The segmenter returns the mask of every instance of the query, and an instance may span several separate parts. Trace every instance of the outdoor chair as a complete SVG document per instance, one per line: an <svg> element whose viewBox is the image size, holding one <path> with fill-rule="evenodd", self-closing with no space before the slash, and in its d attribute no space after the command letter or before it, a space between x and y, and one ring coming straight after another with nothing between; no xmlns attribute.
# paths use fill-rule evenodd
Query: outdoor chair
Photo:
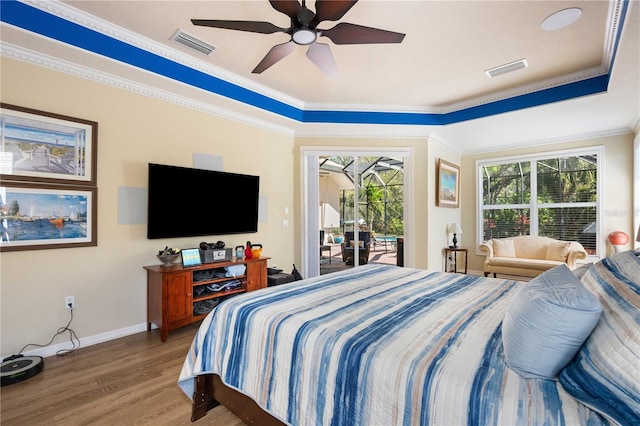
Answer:
<svg viewBox="0 0 640 426"><path fill-rule="evenodd" d="M330 264L331 262L331 245L326 244L324 243L325 239L325 232L324 230L320 230L320 259L322 259L322 253L325 251L329 251L329 255L328 258Z"/></svg>
<svg viewBox="0 0 640 426"><path fill-rule="evenodd" d="M341 245L341 248L343 260L347 265L353 265L354 263L355 244L354 237L354 232L345 232L345 237L344 241ZM367 264L370 252L371 238L371 233L360 231L358 236L359 242L358 255L359 253L359 264Z"/></svg>
<svg viewBox="0 0 640 426"><path fill-rule="evenodd" d="M51 156L52 162L54 164L67 173L74 173L75 171L76 162L74 153L68 153L61 157Z"/></svg>

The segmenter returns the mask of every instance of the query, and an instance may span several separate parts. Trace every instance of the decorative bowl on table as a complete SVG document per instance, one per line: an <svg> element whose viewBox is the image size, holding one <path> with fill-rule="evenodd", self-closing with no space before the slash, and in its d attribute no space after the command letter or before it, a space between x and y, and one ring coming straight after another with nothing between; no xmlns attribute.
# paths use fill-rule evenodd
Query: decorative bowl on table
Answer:
<svg viewBox="0 0 640 426"><path fill-rule="evenodd" d="M164 264L168 265L173 263L180 259L181 254L178 252L179 253L169 254L158 254L157 256L163 263Z"/></svg>

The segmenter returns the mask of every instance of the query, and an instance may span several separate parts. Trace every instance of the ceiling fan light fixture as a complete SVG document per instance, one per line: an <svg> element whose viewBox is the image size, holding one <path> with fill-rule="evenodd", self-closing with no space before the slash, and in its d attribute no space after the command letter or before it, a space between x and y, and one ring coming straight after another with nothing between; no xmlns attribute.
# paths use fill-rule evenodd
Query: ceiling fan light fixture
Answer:
<svg viewBox="0 0 640 426"><path fill-rule="evenodd" d="M546 31L552 31L560 29L567 27L577 21L581 17L582 11L580 8L567 8L554 13L543 20L541 24L541 28Z"/></svg>
<svg viewBox="0 0 640 426"><path fill-rule="evenodd" d="M306 28L302 28L294 31L292 35L292 39L296 44L303 45L308 45L312 43L316 40L317 36L316 32L310 29Z"/></svg>

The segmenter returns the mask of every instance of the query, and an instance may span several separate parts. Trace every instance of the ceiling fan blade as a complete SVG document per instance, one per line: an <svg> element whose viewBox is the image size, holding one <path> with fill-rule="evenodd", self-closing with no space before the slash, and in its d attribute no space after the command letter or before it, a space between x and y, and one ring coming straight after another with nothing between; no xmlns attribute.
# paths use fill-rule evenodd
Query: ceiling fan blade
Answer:
<svg viewBox="0 0 640 426"><path fill-rule="evenodd" d="M274 9L289 16L293 20L295 20L301 7L300 3L296 0L269 0L269 1Z"/></svg>
<svg viewBox="0 0 640 426"><path fill-rule="evenodd" d="M334 43L339 45L344 44L366 44L389 43L401 43L405 36L405 34L348 23L340 23L331 29L327 30L320 30L321 36L325 36L331 39Z"/></svg>
<svg viewBox="0 0 640 426"><path fill-rule="evenodd" d="M358 0L316 0L315 6L316 8L316 17L315 22L318 23L322 21L336 21L342 18L344 15Z"/></svg>
<svg viewBox="0 0 640 426"><path fill-rule="evenodd" d="M278 27L268 22L250 21L220 20L196 19L191 19L193 25L210 27L242 31L266 34L270 34L278 32L287 32L287 29Z"/></svg>
<svg viewBox="0 0 640 426"><path fill-rule="evenodd" d="M261 61L255 68L252 72L257 74L261 73L288 55L294 50L294 45L293 40L285 43L274 46Z"/></svg>
<svg viewBox="0 0 640 426"><path fill-rule="evenodd" d="M338 75L338 69L328 44L324 44L317 42L310 44L306 56L327 75L331 77L334 77Z"/></svg>

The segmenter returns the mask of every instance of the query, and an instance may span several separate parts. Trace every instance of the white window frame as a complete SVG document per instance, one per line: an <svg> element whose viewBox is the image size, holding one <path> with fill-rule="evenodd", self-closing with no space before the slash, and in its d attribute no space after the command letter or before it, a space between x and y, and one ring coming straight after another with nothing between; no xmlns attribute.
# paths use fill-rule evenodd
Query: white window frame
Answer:
<svg viewBox="0 0 640 426"><path fill-rule="evenodd" d="M603 226L602 222L604 201L604 181L605 177L604 162L605 149L603 145L584 148L550 151L542 153L485 159L476 161L477 183L476 241L478 241L476 255L485 255L478 248L483 239L484 198L483 189L483 176L482 171L484 166L529 161L531 162L530 180L531 188L531 199L529 204L508 204L496 206L487 206L486 209L517 209L524 208L530 210L530 235L538 235L538 208L596 207L598 218L597 224L598 234L596 241L596 256L588 256L593 260L601 257L604 248L602 246ZM593 203L537 203L537 161L562 157L587 155L596 154L598 159L597 168L597 201Z"/></svg>

